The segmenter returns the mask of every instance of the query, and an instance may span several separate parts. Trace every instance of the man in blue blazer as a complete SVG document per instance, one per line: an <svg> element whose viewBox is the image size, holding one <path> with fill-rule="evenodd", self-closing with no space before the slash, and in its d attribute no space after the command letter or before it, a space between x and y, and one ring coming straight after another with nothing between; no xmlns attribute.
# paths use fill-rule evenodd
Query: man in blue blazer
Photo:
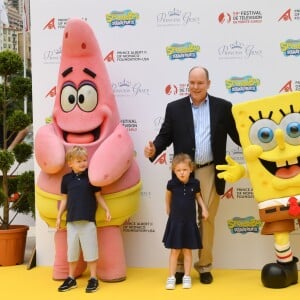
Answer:
<svg viewBox="0 0 300 300"><path fill-rule="evenodd" d="M152 162L169 146L173 143L174 154L183 153L189 154L195 162L195 170L194 174L200 181L201 194L208 210L209 216L207 220L201 220L201 213L198 214L199 224L202 234L203 249L199 250L199 261L194 264L195 268L200 273L200 281L204 284L209 284L214 280L211 272L213 259L214 223L215 218L219 204L220 196L224 193L225 185L225 181L217 177L215 166L225 164L227 136L229 135L236 144L240 145L239 137L231 111L232 103L226 100L209 95L208 90L210 86L209 72L205 67L197 66L190 69L188 78L190 95L181 99L172 102L167 105L165 115L164 121L158 134L154 141L150 141L144 150L145 157L149 158ZM175 276L176 278L176 283L180 283L184 274L184 266L180 258Z"/></svg>

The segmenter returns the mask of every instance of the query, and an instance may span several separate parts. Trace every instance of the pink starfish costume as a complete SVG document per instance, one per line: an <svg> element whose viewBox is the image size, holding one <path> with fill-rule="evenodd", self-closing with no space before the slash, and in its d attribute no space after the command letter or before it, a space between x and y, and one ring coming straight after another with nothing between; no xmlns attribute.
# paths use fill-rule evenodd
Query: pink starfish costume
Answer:
<svg viewBox="0 0 300 300"><path fill-rule="evenodd" d="M137 211L140 198L141 185L139 168L135 160L133 143L126 129L120 122L120 118L110 81L96 37L87 22L79 19L69 19L64 31L61 60L56 91L56 96L51 123L43 126L38 129L35 139L35 152L36 160L41 170L38 176L36 191L37 208L42 219L51 227L55 228L57 213L60 197L60 186L62 177L65 173L70 171L65 162L65 153L68 148L79 144L87 148L89 156L89 181L94 185L102 187L102 193L111 211L112 219L109 223L105 221L104 211L100 208L97 210L96 217L98 232L99 256L97 271L99 278L104 281L120 281L126 279L126 263L121 230L120 226ZM55 258L53 272L53 279L65 279L68 274L66 230L62 229L55 232ZM82 259L78 266L78 276L84 272L86 265Z"/></svg>

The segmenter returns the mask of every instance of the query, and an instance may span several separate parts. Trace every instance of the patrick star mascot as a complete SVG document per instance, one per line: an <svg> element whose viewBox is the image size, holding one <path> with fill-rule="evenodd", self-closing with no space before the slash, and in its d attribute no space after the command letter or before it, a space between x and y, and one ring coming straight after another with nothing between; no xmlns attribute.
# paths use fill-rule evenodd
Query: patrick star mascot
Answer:
<svg viewBox="0 0 300 300"><path fill-rule="evenodd" d="M121 225L137 211L139 203L141 189L140 172L135 159L133 143L125 127L121 124L118 110L110 81L98 43L94 34L87 22L79 19L71 19L67 22L63 35L63 40L61 60L56 89L56 96L51 123L41 126L37 131L35 139L35 152L36 160L40 168L36 188L36 203L41 218L51 227L55 228L57 214L60 198L60 188L62 176L70 170L65 162L65 153L68 148L79 144L87 148L89 157L88 175L91 183L102 188L102 193L110 209L112 217L111 223L105 221L104 211L99 208L96 213L96 220L98 233L99 257L97 272L99 279L109 282L121 281L126 279L126 261L122 236ZM53 270L53 280L65 279L68 275L66 228L55 231L55 258ZM81 256L77 269L77 276L81 275L86 269L86 265Z"/></svg>

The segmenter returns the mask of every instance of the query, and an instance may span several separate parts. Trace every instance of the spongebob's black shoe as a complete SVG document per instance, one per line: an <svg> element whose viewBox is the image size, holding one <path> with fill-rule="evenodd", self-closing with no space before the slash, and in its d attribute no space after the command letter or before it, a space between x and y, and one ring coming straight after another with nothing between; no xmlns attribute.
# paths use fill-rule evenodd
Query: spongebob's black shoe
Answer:
<svg viewBox="0 0 300 300"><path fill-rule="evenodd" d="M293 256L293 260L291 262L285 263L279 262L266 264L263 268L261 274L261 280L264 286L270 288L278 289L287 287L298 282L298 273L297 266L298 258L294 257Z"/></svg>

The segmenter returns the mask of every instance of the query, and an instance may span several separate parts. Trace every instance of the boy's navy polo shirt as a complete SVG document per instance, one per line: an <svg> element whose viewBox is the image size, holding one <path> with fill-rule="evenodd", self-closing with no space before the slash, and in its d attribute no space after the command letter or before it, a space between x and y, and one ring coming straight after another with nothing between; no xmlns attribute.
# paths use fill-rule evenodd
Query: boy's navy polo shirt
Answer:
<svg viewBox="0 0 300 300"><path fill-rule="evenodd" d="M88 221L95 222L95 215L97 207L97 202L94 194L102 188L94 186L89 182L88 173L86 169L84 172L77 174L73 172L68 173L63 176L61 186L61 194L67 194L67 222L80 221L84 220Z"/></svg>

